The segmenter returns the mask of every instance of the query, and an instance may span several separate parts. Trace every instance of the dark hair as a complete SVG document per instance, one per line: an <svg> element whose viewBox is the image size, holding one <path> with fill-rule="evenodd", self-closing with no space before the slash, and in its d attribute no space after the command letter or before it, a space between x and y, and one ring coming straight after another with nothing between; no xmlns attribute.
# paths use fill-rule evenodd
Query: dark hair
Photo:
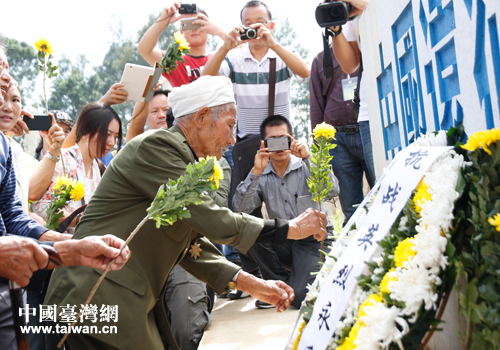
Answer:
<svg viewBox="0 0 500 350"><path fill-rule="evenodd" d="M240 13L240 20L242 20L242 14L245 8L252 7L264 6L267 11L269 18L269 20L272 20L272 16L271 12L269 8L266 4L261 1L248 1L244 6Z"/></svg>
<svg viewBox="0 0 500 350"><path fill-rule="evenodd" d="M122 123L117 113L109 106L101 102L92 102L83 107L78 118L76 126L76 138L75 143L79 142L84 135L89 135L89 141L93 140L96 144L96 149L102 153L106 148L106 144L108 133L108 126L113 119L117 120L119 124L119 131L116 146L118 151L120 150L122 143ZM95 158L102 155L99 154L91 154L91 158Z"/></svg>
<svg viewBox="0 0 500 350"><path fill-rule="evenodd" d="M197 6L197 13L200 13L204 14L208 19L209 17L206 11L203 9Z"/></svg>
<svg viewBox="0 0 500 350"><path fill-rule="evenodd" d="M261 123L260 130L261 139L264 140L266 137L266 129L267 127L278 126L285 124L287 125L288 133L293 136L293 129L291 124L289 120L286 118L280 115L273 115L268 117Z"/></svg>
<svg viewBox="0 0 500 350"><path fill-rule="evenodd" d="M170 92L169 90L156 90L158 91L154 91L153 96L154 97L158 95L165 95L167 98Z"/></svg>

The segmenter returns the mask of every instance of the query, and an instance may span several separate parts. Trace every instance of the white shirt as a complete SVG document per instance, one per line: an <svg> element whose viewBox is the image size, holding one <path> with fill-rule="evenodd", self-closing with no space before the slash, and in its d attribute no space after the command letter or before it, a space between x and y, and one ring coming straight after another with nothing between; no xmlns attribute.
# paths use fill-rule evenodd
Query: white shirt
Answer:
<svg viewBox="0 0 500 350"><path fill-rule="evenodd" d="M358 26L360 15L354 19L344 24L342 28L342 31L345 37L348 42L352 42L356 41L359 49L361 50L360 42L360 38L358 32ZM369 121L369 117L367 101L367 94L365 81L363 73L360 84L360 90L359 94L360 98L360 107L358 117L358 122Z"/></svg>

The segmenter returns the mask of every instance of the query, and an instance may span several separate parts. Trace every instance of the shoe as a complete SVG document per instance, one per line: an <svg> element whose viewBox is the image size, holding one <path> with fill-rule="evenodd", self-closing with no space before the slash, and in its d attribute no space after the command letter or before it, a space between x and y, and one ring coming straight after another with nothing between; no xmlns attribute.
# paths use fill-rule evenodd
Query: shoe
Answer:
<svg viewBox="0 0 500 350"><path fill-rule="evenodd" d="M275 308L275 306L271 304L263 302L259 300L256 300L255 305L258 308L262 309L266 309Z"/></svg>
<svg viewBox="0 0 500 350"><path fill-rule="evenodd" d="M251 296L247 293L239 290L232 290L232 291L228 293L228 298L232 300L240 299L249 297Z"/></svg>
<svg viewBox="0 0 500 350"><path fill-rule="evenodd" d="M227 293L221 294L217 294L217 298L225 299L229 297L228 296L229 292Z"/></svg>

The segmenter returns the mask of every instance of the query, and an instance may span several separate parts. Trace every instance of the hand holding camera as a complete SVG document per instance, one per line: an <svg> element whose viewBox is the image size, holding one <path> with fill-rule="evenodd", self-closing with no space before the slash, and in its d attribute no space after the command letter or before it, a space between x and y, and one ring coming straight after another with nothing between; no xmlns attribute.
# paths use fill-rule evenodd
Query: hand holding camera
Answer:
<svg viewBox="0 0 500 350"><path fill-rule="evenodd" d="M180 13L181 12L177 13L181 6L182 5L178 2L174 2L173 4L164 8L160 16L157 20L156 22L158 23L162 23L165 27L169 24L175 23L186 16Z"/></svg>
<svg viewBox="0 0 500 350"><path fill-rule="evenodd" d="M254 166L251 171L254 175L260 176L265 168L266 168L269 162L269 158L271 154L265 144L265 140L261 140L261 146L255 157L254 164Z"/></svg>
<svg viewBox="0 0 500 350"><path fill-rule="evenodd" d="M310 154L307 145L303 141L295 140L293 137L290 147L291 153L295 156L302 159L306 159L308 158Z"/></svg>
<svg viewBox="0 0 500 350"><path fill-rule="evenodd" d="M48 130L49 131L41 131L40 134L45 140L49 146L49 150L48 151L53 157L58 158L59 154L60 145L62 145L66 137L66 136L63 130L57 123L54 116L50 114L52 124Z"/></svg>

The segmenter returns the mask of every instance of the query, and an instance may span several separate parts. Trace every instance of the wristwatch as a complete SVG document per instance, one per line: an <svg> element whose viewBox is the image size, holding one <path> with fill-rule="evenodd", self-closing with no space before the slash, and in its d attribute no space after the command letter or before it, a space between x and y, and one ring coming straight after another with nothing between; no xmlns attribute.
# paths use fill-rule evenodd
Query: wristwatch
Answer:
<svg viewBox="0 0 500 350"><path fill-rule="evenodd" d="M58 162L60 160L60 156L55 157L51 154L50 153L48 150L46 153L46 157L51 160L55 162Z"/></svg>
<svg viewBox="0 0 500 350"><path fill-rule="evenodd" d="M327 30L330 36L335 37L341 34L342 32L342 26L340 25L338 30L336 31L331 30L333 29L328 28Z"/></svg>

